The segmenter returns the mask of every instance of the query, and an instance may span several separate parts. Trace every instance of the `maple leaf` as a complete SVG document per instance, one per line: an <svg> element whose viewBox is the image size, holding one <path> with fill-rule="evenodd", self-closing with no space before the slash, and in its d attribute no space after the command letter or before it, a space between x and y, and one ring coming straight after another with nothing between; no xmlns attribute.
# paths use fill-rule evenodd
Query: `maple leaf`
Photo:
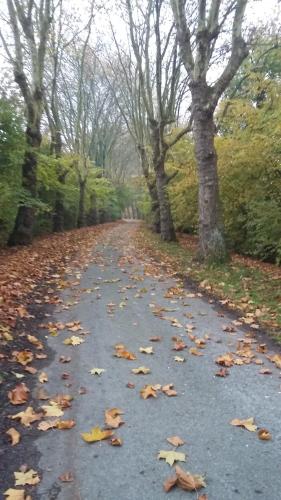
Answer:
<svg viewBox="0 0 281 500"><path fill-rule="evenodd" d="M166 394L166 395L170 397L172 396L176 396L177 394L177 392L173 389L174 385L175 384L168 384L163 386L162 385L161 391L162 389L162 392Z"/></svg>
<svg viewBox="0 0 281 500"><path fill-rule="evenodd" d="M35 345L36 348L40 350L43 349L43 346L42 342L41 342L34 336L28 334L27 336L27 340L32 344Z"/></svg>
<svg viewBox="0 0 281 500"><path fill-rule="evenodd" d="M251 432L255 432L257 430L257 426L254 423L254 419L255 418L251 417L250 418L242 420L238 419L233 419L230 423L231 425L236 426L242 427L246 429Z"/></svg>
<svg viewBox="0 0 281 500"><path fill-rule="evenodd" d="M38 377L38 379L40 383L44 383L48 382L48 376L45 372L41 372Z"/></svg>
<svg viewBox="0 0 281 500"><path fill-rule="evenodd" d="M143 348L145 347L140 347L139 350L142 353L150 354L154 354L153 349L153 347L149 347Z"/></svg>
<svg viewBox="0 0 281 500"><path fill-rule="evenodd" d="M221 355L217 358L216 358L215 362L219 365L226 366L224 367L229 367L233 366L234 361L231 353L228 353Z"/></svg>
<svg viewBox="0 0 281 500"><path fill-rule="evenodd" d="M93 427L88 434L86 431L85 433L81 433L81 436L83 440L89 443L100 441L106 439L107 439L113 435L113 431L109 430L103 430L98 427Z"/></svg>
<svg viewBox="0 0 281 500"><path fill-rule="evenodd" d="M46 431L50 429L56 428L57 427L58 419L54 419L56 420L51 420L40 422L37 427L37 429L45 432Z"/></svg>
<svg viewBox="0 0 281 500"><path fill-rule="evenodd" d="M4 492L5 497L7 497L6 500L25 500L25 490L22 490L10 488Z"/></svg>
<svg viewBox="0 0 281 500"><path fill-rule="evenodd" d="M33 353L29 350L25 350L15 353L15 355L17 362L24 366L25 366L30 363L33 359Z"/></svg>
<svg viewBox="0 0 281 500"><path fill-rule="evenodd" d="M90 374L93 375L97 375L99 376L107 370L100 368L93 368L90 370Z"/></svg>
<svg viewBox="0 0 281 500"><path fill-rule="evenodd" d="M79 345L84 342L85 342L85 340L77 336L73 336L69 338L67 338L62 342L66 345L70 345L75 346Z"/></svg>
<svg viewBox="0 0 281 500"><path fill-rule="evenodd" d="M119 358L123 358L129 360L135 360L137 359L134 353L132 353L124 349L120 349L118 348L115 353L114 356L118 357Z"/></svg>
<svg viewBox="0 0 281 500"><path fill-rule="evenodd" d="M124 423L124 422L120 416L121 414L122 416L124 412L121 410L117 408L113 408L105 411L105 422L107 426L113 428L117 428Z"/></svg>
<svg viewBox="0 0 281 500"><path fill-rule="evenodd" d="M173 350L180 351L186 348L188 346L181 340L177 341L176 341L173 347Z"/></svg>
<svg viewBox="0 0 281 500"><path fill-rule="evenodd" d="M184 357L176 356L175 355L174 360L177 362L182 363L186 361L186 359Z"/></svg>
<svg viewBox="0 0 281 500"><path fill-rule="evenodd" d="M260 430L259 428L258 434L258 438L261 440L265 440L267 441L272 439L272 437L270 433L267 429L263 428L261 428Z"/></svg>
<svg viewBox="0 0 281 500"><path fill-rule="evenodd" d="M144 388L142 388L140 392L141 396L144 399L148 399L146 398L152 397L157 398L157 394L156 390L153 386L149 385L145 385Z"/></svg>
<svg viewBox="0 0 281 500"><path fill-rule="evenodd" d="M150 373L151 370L148 368L144 366L140 366L140 367L132 369L131 371L135 374L142 374L146 375L146 374Z"/></svg>
<svg viewBox="0 0 281 500"><path fill-rule="evenodd" d="M205 480L204 480L203 476L199 475L194 475L190 473L185 471L178 466L175 466L175 475L165 481L163 486L166 492L170 491L170 489L176 485L184 490L189 491L196 491L206 486ZM207 500L206 496L204 500Z"/></svg>
<svg viewBox="0 0 281 500"><path fill-rule="evenodd" d="M15 480L15 486L23 486L27 484L30 485L35 485L39 483L40 479L37 472L32 469L29 470L25 472L14 472Z"/></svg>
<svg viewBox="0 0 281 500"><path fill-rule="evenodd" d="M76 424L77 423L73 420L58 420L57 425L56 424L57 429L62 430L67 430L73 428Z"/></svg>
<svg viewBox="0 0 281 500"><path fill-rule="evenodd" d="M30 390L29 390L25 384L26 383L20 383L12 390L8 392L8 397L10 401L11 404L16 405L20 405L25 403L28 399Z"/></svg>
<svg viewBox="0 0 281 500"><path fill-rule="evenodd" d="M192 347L189 349L189 353L196 356L203 356L203 354L199 351L198 350L196 347Z"/></svg>
<svg viewBox="0 0 281 500"><path fill-rule="evenodd" d="M14 428L12 427L6 431L6 435L7 434L10 436L11 440L11 445L14 446L19 443L21 437L19 432Z"/></svg>
<svg viewBox="0 0 281 500"><path fill-rule="evenodd" d="M59 417L63 415L64 413L56 402L52 401L50 401L50 405L43 405L42 408L44 411L46 417Z"/></svg>
<svg viewBox="0 0 281 500"><path fill-rule="evenodd" d="M173 465L175 461L180 461L185 462L186 455L183 453L178 452L171 450L168 451L164 450L160 450L158 455L157 458L160 459L165 459L166 463L167 463L171 466Z"/></svg>
<svg viewBox="0 0 281 500"><path fill-rule="evenodd" d="M183 445L184 443L185 445L185 441L184 441L178 436L172 436L168 438L167 437L167 441L173 446L178 447Z"/></svg>
<svg viewBox="0 0 281 500"><path fill-rule="evenodd" d="M32 422L33 424L33 422L41 419L43 415L42 413L35 413L32 407L28 407L25 411L20 412L14 415L10 416L11 419L18 419L22 422L21 423L27 427L29 427Z"/></svg>

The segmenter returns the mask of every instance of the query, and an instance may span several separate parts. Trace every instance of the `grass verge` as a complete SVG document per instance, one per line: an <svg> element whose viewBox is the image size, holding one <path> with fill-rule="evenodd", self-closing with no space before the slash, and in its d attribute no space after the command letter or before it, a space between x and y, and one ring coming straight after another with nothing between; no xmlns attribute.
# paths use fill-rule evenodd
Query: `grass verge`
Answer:
<svg viewBox="0 0 281 500"><path fill-rule="evenodd" d="M270 335L277 343L281 344L281 291L280 268L267 265L265 270L253 260L248 260L247 264L239 262L239 259L234 259L225 265L208 266L201 264L194 260L196 252L194 245L188 245L176 242L171 243L163 242L160 237L142 225L138 233L138 243L144 247L155 258L168 263L178 273L193 281L200 289L217 298L225 305L233 310L238 310L244 323L248 324L250 328L256 328L260 326L266 329Z"/></svg>

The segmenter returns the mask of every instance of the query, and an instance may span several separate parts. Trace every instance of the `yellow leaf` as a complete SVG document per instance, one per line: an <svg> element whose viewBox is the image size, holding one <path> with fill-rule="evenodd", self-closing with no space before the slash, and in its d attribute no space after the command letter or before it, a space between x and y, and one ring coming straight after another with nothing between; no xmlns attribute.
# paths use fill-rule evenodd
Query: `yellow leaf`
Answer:
<svg viewBox="0 0 281 500"><path fill-rule="evenodd" d="M72 345L74 346L79 345L84 342L84 339L81 338L77 336L73 336L69 338L67 338L62 342L66 345Z"/></svg>
<svg viewBox="0 0 281 500"><path fill-rule="evenodd" d="M254 418L253 417L246 419L242 420L238 419L234 419L229 423L234 426L239 426L244 428L251 432L255 432L257 430L257 426L254 423Z"/></svg>
<svg viewBox="0 0 281 500"><path fill-rule="evenodd" d="M186 361L184 357L176 356L175 355L174 359L177 363L178 362L182 363Z"/></svg>
<svg viewBox="0 0 281 500"><path fill-rule="evenodd" d="M140 393L143 399L148 399L146 398L152 397L157 398L157 393L155 387L154 387L150 385L143 386L145 387L141 389Z"/></svg>
<svg viewBox="0 0 281 500"><path fill-rule="evenodd" d="M150 373L150 369L144 366L143 366L136 368L132 369L132 372L135 374L146 374Z"/></svg>
<svg viewBox="0 0 281 500"><path fill-rule="evenodd" d="M12 447L19 443L21 437L19 432L14 428L10 428L6 433L7 434L10 436L11 440Z"/></svg>
<svg viewBox="0 0 281 500"><path fill-rule="evenodd" d="M25 411L20 412L14 415L10 416L11 419L19 419L23 425L29 427L32 422L39 420L42 418L42 413L35 413L32 407L28 407Z"/></svg>
<svg viewBox="0 0 281 500"><path fill-rule="evenodd" d="M37 472L32 469L31 469L26 472L14 472L15 480L15 486L22 486L27 484L30 485L34 485L39 483L40 479Z"/></svg>
<svg viewBox="0 0 281 500"><path fill-rule="evenodd" d="M170 451L160 450L160 451L157 458L160 459L165 459L166 462L171 466L177 461L185 462L186 455L183 453L178 452L174 451Z"/></svg>
<svg viewBox="0 0 281 500"><path fill-rule="evenodd" d="M4 492L4 495L7 497L6 500L25 500L25 490L18 490L11 488L10 488Z"/></svg>
<svg viewBox="0 0 281 500"><path fill-rule="evenodd" d="M113 435L113 431L109 430L103 430L98 427L93 427L89 433L86 432L81 434L83 440L89 443L94 442L100 441L108 438Z"/></svg>

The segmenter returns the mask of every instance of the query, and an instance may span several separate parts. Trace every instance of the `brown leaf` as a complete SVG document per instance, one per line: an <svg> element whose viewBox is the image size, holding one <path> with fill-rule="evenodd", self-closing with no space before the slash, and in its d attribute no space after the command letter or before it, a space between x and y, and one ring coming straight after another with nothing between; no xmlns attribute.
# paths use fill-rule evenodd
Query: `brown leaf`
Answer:
<svg viewBox="0 0 281 500"><path fill-rule="evenodd" d="M65 356L61 355L59 359L60 362L62 363L66 363L71 362L71 357L69 356Z"/></svg>
<svg viewBox="0 0 281 500"><path fill-rule="evenodd" d="M38 377L38 379L40 383L44 383L48 382L48 376L45 372L41 372Z"/></svg>
<svg viewBox="0 0 281 500"><path fill-rule="evenodd" d="M87 389L84 387L80 387L79 392L80 395L83 395L87 393Z"/></svg>
<svg viewBox="0 0 281 500"><path fill-rule="evenodd" d="M271 370L267 368L264 368L260 370L259 373L261 374L268 375L272 374L272 371Z"/></svg>
<svg viewBox="0 0 281 500"><path fill-rule="evenodd" d="M29 373L33 375L37 373L38 370L34 367L30 366L25 366L24 370Z"/></svg>
<svg viewBox="0 0 281 500"><path fill-rule="evenodd" d="M246 429L251 432L255 432L257 430L257 426L254 423L254 419L255 418L251 417L250 418L242 420L238 419L233 419L230 423L231 425L236 426L242 427Z"/></svg>
<svg viewBox="0 0 281 500"><path fill-rule="evenodd" d="M58 419L54 419L56 420L48 420L40 422L37 427L38 430L44 431L44 432L57 427Z"/></svg>
<svg viewBox="0 0 281 500"><path fill-rule="evenodd" d="M15 355L17 362L24 366L25 366L30 363L33 359L34 358L33 353L29 350L25 350L15 353Z"/></svg>
<svg viewBox="0 0 281 500"><path fill-rule="evenodd" d="M62 474L59 477L60 481L65 482L72 482L74 479L73 473L71 472L66 472Z"/></svg>
<svg viewBox="0 0 281 500"><path fill-rule="evenodd" d="M144 388L142 388L140 392L141 396L144 399L148 399L146 398L152 397L157 398L157 393L153 386L149 385L145 385Z"/></svg>
<svg viewBox="0 0 281 500"><path fill-rule="evenodd" d="M36 392L36 398L40 400L48 400L50 397L47 392L43 387L39 387Z"/></svg>
<svg viewBox="0 0 281 500"><path fill-rule="evenodd" d="M192 347L189 349L189 353L196 356L203 356L203 354L199 351L198 350L196 347Z"/></svg>
<svg viewBox="0 0 281 500"><path fill-rule="evenodd" d="M10 401L11 404L16 405L20 405L25 403L28 399L30 390L29 390L25 384L26 383L20 383L12 390L8 392L8 397Z"/></svg>
<svg viewBox="0 0 281 500"><path fill-rule="evenodd" d="M231 353L227 353L223 355L222 355L217 358L216 359L216 363L219 365L226 366L224 367L229 367L233 366L234 360L233 362L233 357Z"/></svg>
<svg viewBox="0 0 281 500"><path fill-rule="evenodd" d="M19 432L14 428L13 427L6 431L6 434L10 435L11 441L11 445L14 446L19 443L21 437Z"/></svg>
<svg viewBox="0 0 281 500"><path fill-rule="evenodd" d="M55 396L50 403L55 402L58 406L60 409L64 409L72 407L71 406L71 402L73 399L74 398L70 395L66 394L59 394Z"/></svg>
<svg viewBox="0 0 281 500"><path fill-rule="evenodd" d="M225 377L229 375L229 371L225 368L220 368L220 370L214 374L217 376L220 377Z"/></svg>
<svg viewBox="0 0 281 500"><path fill-rule="evenodd" d="M109 444L113 446L122 446L123 442L124 441L120 438L114 436L109 440Z"/></svg>
<svg viewBox="0 0 281 500"><path fill-rule="evenodd" d="M178 466L176 466L175 469L176 474L177 478L177 485L181 488L187 491L196 491L206 486L203 476L199 475L194 475L188 472L186 472Z"/></svg>
<svg viewBox="0 0 281 500"><path fill-rule="evenodd" d="M117 349L114 355L115 357L122 358L129 360L135 360L137 359L134 353L127 351L128 350Z"/></svg>
<svg viewBox="0 0 281 500"><path fill-rule="evenodd" d="M260 440L271 440L272 438L271 434L270 433L267 429L261 428L258 432L258 436Z"/></svg>
<svg viewBox="0 0 281 500"><path fill-rule="evenodd" d="M166 479L163 485L165 492L169 492L177 483L177 476L175 475Z"/></svg>
<svg viewBox="0 0 281 500"><path fill-rule="evenodd" d="M172 436L168 438L167 437L167 441L173 446L178 447L184 444L185 444L185 440L184 442L179 436Z"/></svg>
<svg viewBox="0 0 281 500"><path fill-rule="evenodd" d="M60 430L65 430L72 429L76 424L77 423L73 420L58 420L56 427Z"/></svg>
<svg viewBox="0 0 281 500"><path fill-rule="evenodd" d="M43 345L42 342L39 341L36 337L31 335L27 335L27 340L34 345L37 349L41 350L43 349Z"/></svg>
<svg viewBox="0 0 281 500"><path fill-rule="evenodd" d="M130 382L129 381L126 385L127 388L134 389L135 388L135 384Z"/></svg>
<svg viewBox="0 0 281 500"><path fill-rule="evenodd" d="M175 342L173 348L173 350L178 351L184 350L187 346L182 340Z"/></svg>
<svg viewBox="0 0 281 500"><path fill-rule="evenodd" d="M173 389L174 385L175 384L168 384L164 386L162 386L162 392L166 394L166 395L170 397L175 396L177 396L177 392Z"/></svg>
<svg viewBox="0 0 281 500"><path fill-rule="evenodd" d="M162 340L162 337L160 336L154 336L149 339L149 340L153 342L157 342Z"/></svg>
<svg viewBox="0 0 281 500"><path fill-rule="evenodd" d="M113 408L105 411L105 423L107 426L108 427L113 428L117 428L124 423L120 415L123 415L124 412L121 410L117 408Z"/></svg>

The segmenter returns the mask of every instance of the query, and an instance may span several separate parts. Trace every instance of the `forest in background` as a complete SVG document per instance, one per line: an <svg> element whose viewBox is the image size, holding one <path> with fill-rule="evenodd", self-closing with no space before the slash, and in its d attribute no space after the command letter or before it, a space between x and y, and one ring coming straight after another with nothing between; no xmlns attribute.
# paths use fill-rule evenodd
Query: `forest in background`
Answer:
<svg viewBox="0 0 281 500"><path fill-rule="evenodd" d="M199 30L201 10L188 18L189 3L172 2L148 0L142 10L136 1L121 2L128 36L124 41L107 11L102 14L108 18L108 37L105 41L97 32L102 10L95 2L87 3L86 18L71 14L62 0L55 4L51 1L33 2L9 1L4 15L5 25L1 37L6 69L1 83L0 118L0 245L29 243L35 235L120 219L126 208L133 206L138 216L148 221L164 240L174 240L174 230L197 234L208 243L206 252L210 251L210 236L215 226L225 237L228 249L280 264L281 258L281 127L280 123L281 53L278 30L273 24L255 31L248 39L248 46L224 88L218 89L207 82L206 72L216 66L218 74L228 55L233 53L234 41L227 43L225 38L237 29L236 13L242 8L239 41L246 2L225 2L224 11L215 0L209 3L203 20L211 38L204 49L198 32L193 52L205 49L204 70L196 70L196 56L190 74L180 42L180 7L186 4L186 19ZM203 168L211 168L214 197L209 200L207 221L203 221L197 182L206 189L200 173L200 160ZM215 93L208 101L215 100L206 116L195 120L196 98L192 93L198 82ZM201 157L196 146L208 131L209 148L214 137L216 153L212 153L212 164L206 166L206 150ZM193 126L205 122L201 137L196 137ZM216 155L221 199L216 195ZM21 234L14 235L20 214L24 214L20 224ZM223 32L223 40L215 52L214 46ZM220 16L227 18L223 31ZM209 234L203 234L202 228L209 225ZM28 176L24 167L27 160L29 171ZM221 217L223 213L224 226L221 232Z"/></svg>

